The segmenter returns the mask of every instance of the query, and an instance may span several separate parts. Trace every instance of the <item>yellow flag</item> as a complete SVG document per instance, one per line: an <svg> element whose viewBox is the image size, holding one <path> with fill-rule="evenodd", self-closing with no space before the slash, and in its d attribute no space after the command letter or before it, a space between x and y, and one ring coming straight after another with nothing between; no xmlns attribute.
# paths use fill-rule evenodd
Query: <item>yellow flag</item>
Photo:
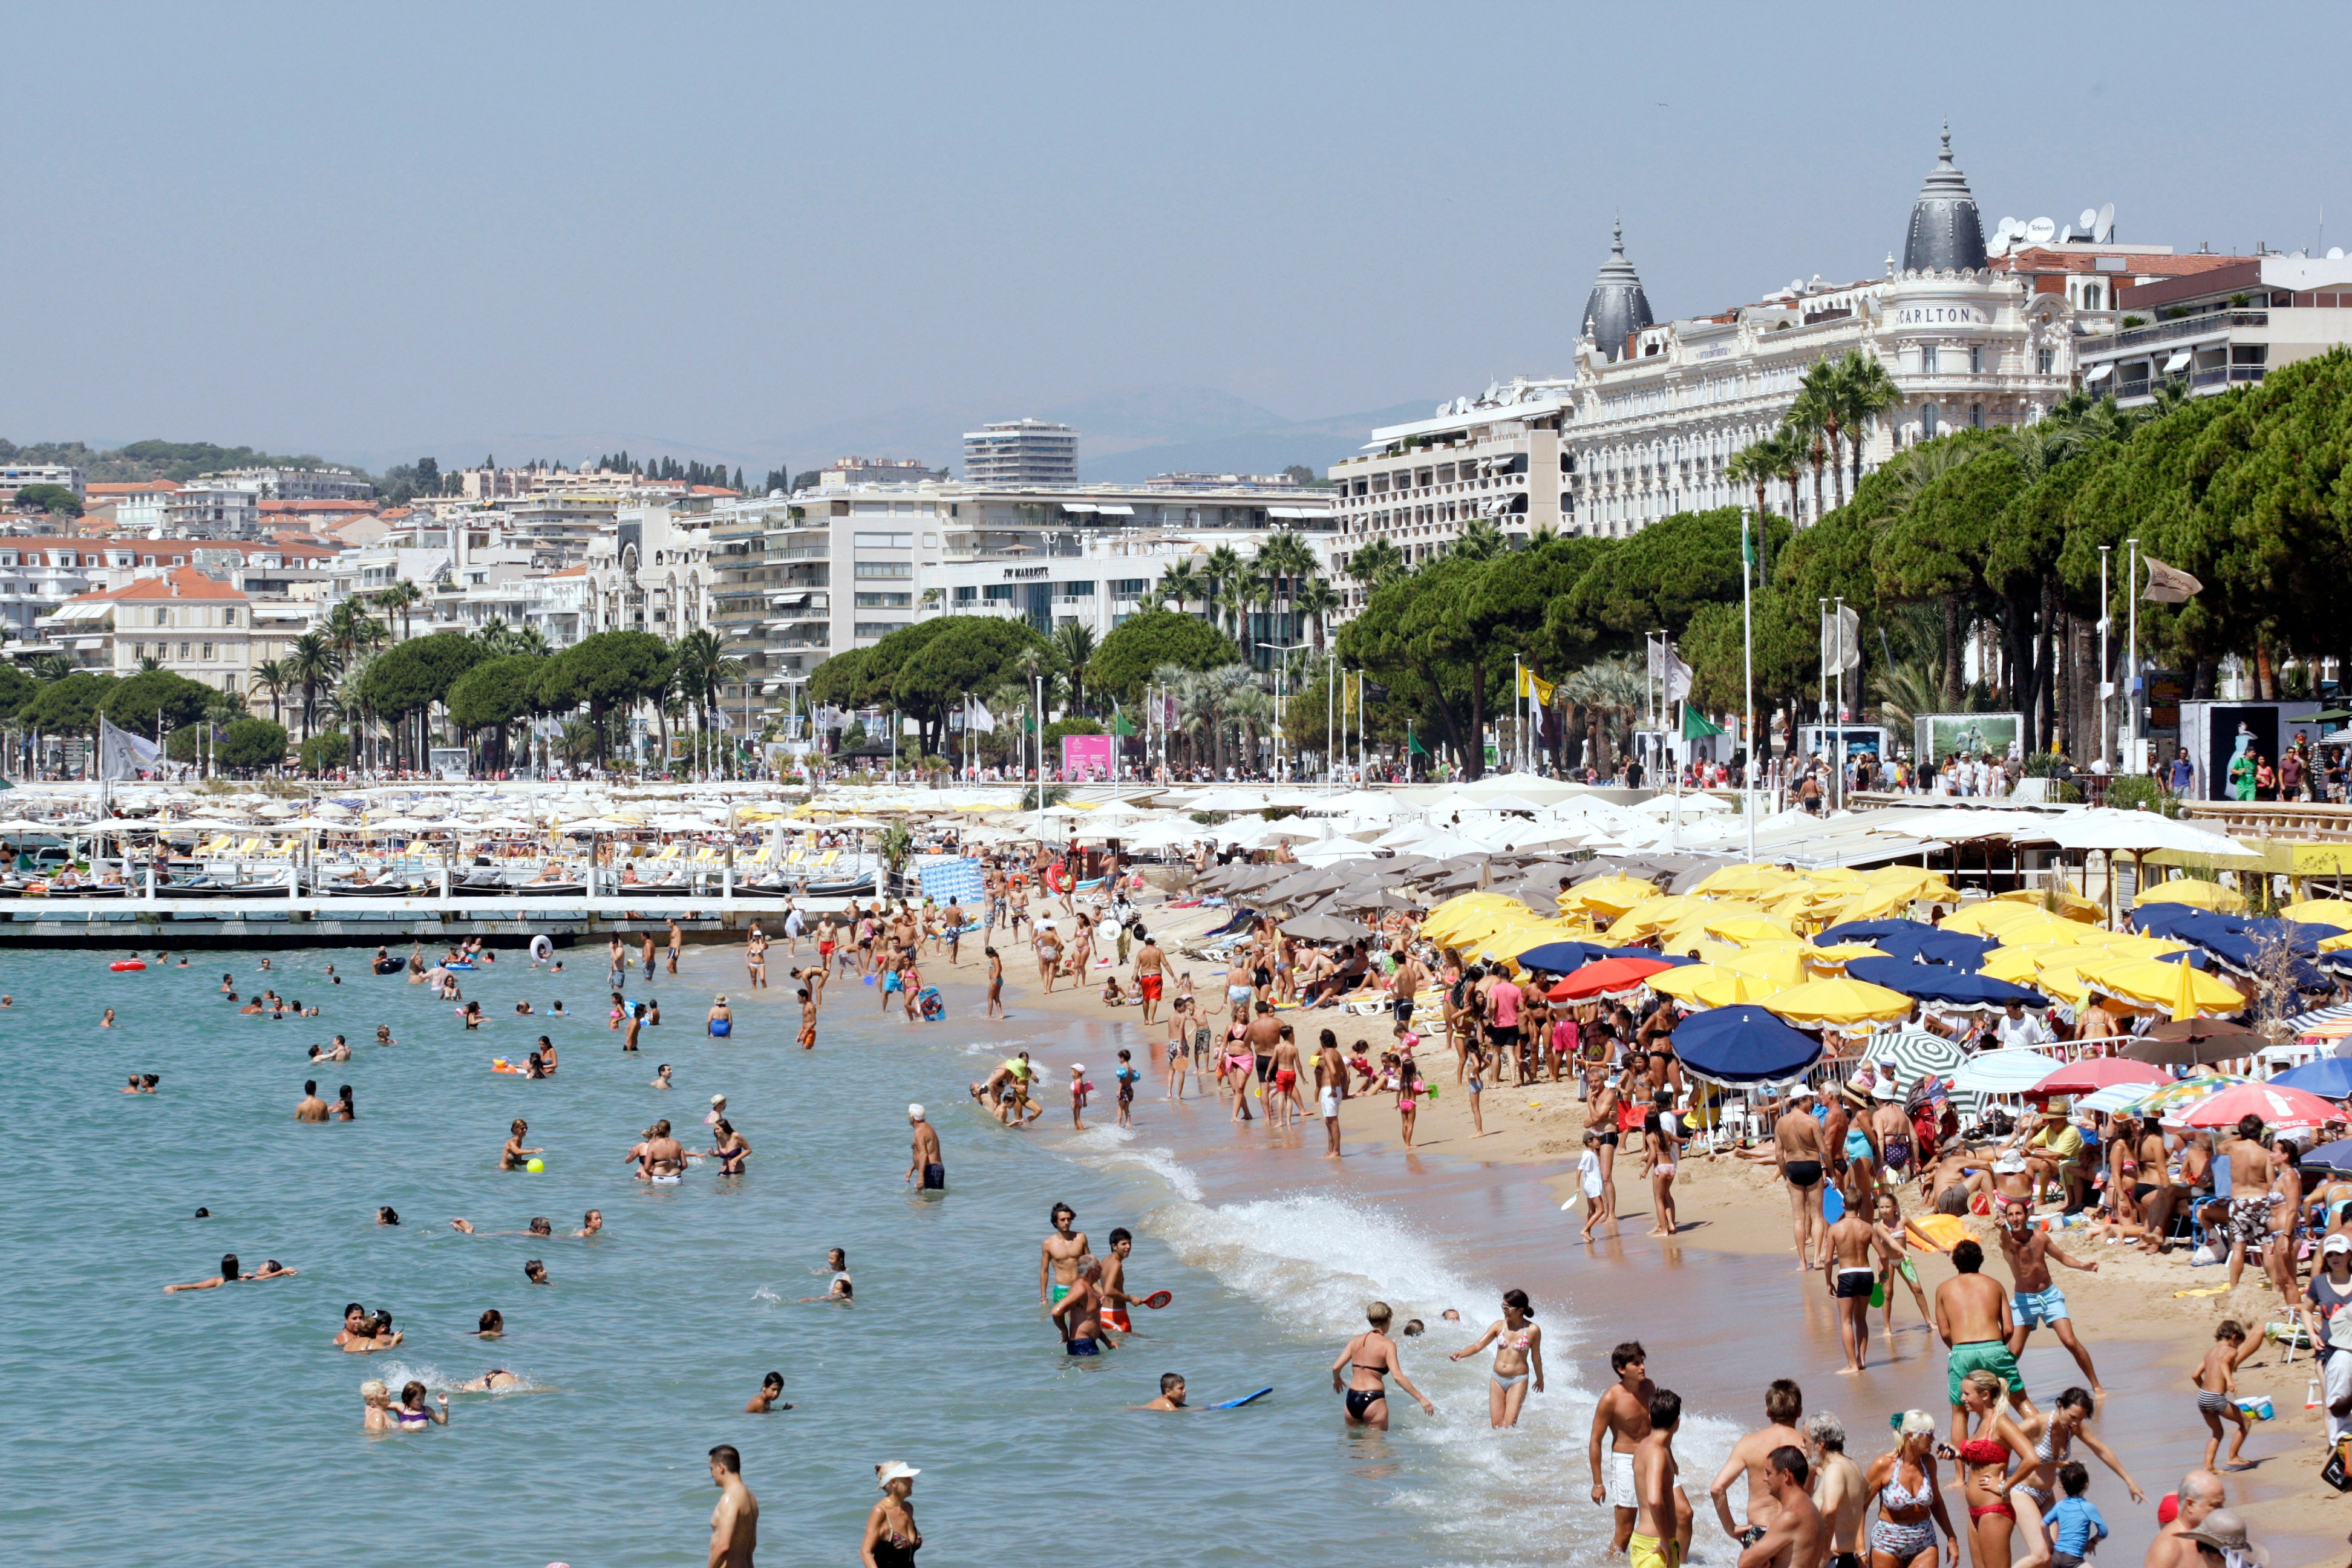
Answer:
<svg viewBox="0 0 2352 1568"><path fill-rule="evenodd" d="M1523 699L1533 695L1542 706L1549 707L1553 700L1554 684L1538 677L1530 669L1523 666L1519 672L1518 695Z"/></svg>

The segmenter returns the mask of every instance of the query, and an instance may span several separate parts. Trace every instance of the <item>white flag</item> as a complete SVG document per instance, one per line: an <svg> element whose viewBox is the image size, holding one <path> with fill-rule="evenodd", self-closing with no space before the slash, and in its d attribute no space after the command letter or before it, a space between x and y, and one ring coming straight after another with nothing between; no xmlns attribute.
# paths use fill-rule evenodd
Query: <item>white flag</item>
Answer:
<svg viewBox="0 0 2352 1568"><path fill-rule="evenodd" d="M1671 703L1687 699L1691 689L1694 669L1669 647L1664 647L1663 678L1665 701Z"/></svg>
<svg viewBox="0 0 2352 1568"><path fill-rule="evenodd" d="M2147 582L2142 595L2145 600L2159 603L2179 604L2201 592L2202 583L2190 574L2165 563L2150 556L2142 555L2141 559L2147 571Z"/></svg>
<svg viewBox="0 0 2352 1568"><path fill-rule="evenodd" d="M155 770L161 756L161 746L132 732L116 728L100 714L98 750L100 778L108 780L128 780L135 778L141 770Z"/></svg>
<svg viewBox="0 0 2352 1568"><path fill-rule="evenodd" d="M1645 654L1647 676L1652 681L1665 678L1666 651L1661 641L1654 636L1645 634Z"/></svg>
<svg viewBox="0 0 2352 1568"><path fill-rule="evenodd" d="M1861 658L1859 641L1859 613L1851 606L1841 606L1834 610L1824 622L1822 659L1825 668L1833 671L1850 671L1858 668Z"/></svg>
<svg viewBox="0 0 2352 1568"><path fill-rule="evenodd" d="M995 721L983 703L977 698L969 699L968 728L975 733L993 733L996 728Z"/></svg>

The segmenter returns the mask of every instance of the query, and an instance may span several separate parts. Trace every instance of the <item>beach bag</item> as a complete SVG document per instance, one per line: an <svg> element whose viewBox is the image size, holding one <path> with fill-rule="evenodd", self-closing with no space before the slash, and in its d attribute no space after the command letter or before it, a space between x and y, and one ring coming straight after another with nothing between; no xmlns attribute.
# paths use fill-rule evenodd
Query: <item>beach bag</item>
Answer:
<svg viewBox="0 0 2352 1568"><path fill-rule="evenodd" d="M2352 1448L2352 1437L2338 1438L2321 1473L2322 1479L2338 1493L2352 1491L2352 1468L2347 1468L2347 1448Z"/></svg>

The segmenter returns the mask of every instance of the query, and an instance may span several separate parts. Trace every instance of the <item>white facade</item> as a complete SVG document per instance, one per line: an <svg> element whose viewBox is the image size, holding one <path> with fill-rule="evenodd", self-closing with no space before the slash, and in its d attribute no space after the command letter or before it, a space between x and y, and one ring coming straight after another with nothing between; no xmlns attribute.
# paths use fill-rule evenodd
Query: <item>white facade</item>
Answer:
<svg viewBox="0 0 2352 1568"><path fill-rule="evenodd" d="M1025 418L1018 421L993 423L964 435L964 482L985 486L1076 486L1078 481L1078 432L1067 426Z"/></svg>
<svg viewBox="0 0 2352 1568"><path fill-rule="evenodd" d="M2268 371L2352 342L2352 258L2263 256L2188 277L2164 279L2116 289L2115 331L2081 340L2084 384L2128 406L2145 404L2168 384L2179 384L2197 396L2262 380Z"/></svg>
<svg viewBox="0 0 2352 1568"><path fill-rule="evenodd" d="M229 470L199 478L198 484L217 480L236 483L249 482L260 485L262 499L279 500L365 500L374 496L374 486L362 475L352 470L329 468L253 468Z"/></svg>
<svg viewBox="0 0 2352 1568"><path fill-rule="evenodd" d="M34 485L53 485L70 489L79 496L86 491L86 471L79 468L64 465L0 464L0 491L11 500L17 489Z"/></svg>
<svg viewBox="0 0 2352 1568"><path fill-rule="evenodd" d="M257 534L263 489L261 480L206 478L189 482L165 497L165 526L170 531L190 537L251 538Z"/></svg>

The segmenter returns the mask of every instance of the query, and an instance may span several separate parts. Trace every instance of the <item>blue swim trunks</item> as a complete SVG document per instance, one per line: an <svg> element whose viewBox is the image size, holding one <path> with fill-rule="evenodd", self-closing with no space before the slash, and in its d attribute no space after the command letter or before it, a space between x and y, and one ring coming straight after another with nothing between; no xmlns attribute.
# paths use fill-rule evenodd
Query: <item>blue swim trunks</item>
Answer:
<svg viewBox="0 0 2352 1568"><path fill-rule="evenodd" d="M2063 1290L2054 1284L2040 1291L2016 1294L2012 1300L2012 1316L2018 1326L2029 1329L2038 1329L2069 1318L2069 1314Z"/></svg>

